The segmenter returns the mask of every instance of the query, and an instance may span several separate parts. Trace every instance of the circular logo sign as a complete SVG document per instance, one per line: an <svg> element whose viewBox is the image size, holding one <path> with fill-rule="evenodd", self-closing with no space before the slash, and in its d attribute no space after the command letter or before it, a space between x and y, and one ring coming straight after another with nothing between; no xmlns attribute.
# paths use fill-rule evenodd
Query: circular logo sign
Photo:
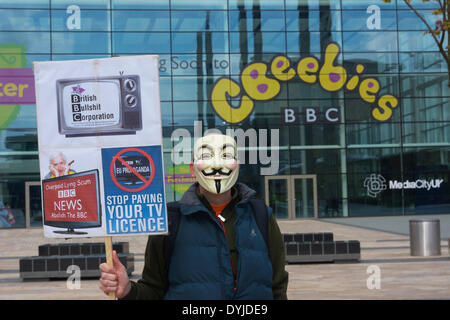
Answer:
<svg viewBox="0 0 450 320"><path fill-rule="evenodd" d="M137 148L125 148L116 154L112 159L110 166L110 176L115 185L122 190L128 192L138 192L144 190L152 183L155 173L155 166L152 158L148 153L141 149Z"/></svg>

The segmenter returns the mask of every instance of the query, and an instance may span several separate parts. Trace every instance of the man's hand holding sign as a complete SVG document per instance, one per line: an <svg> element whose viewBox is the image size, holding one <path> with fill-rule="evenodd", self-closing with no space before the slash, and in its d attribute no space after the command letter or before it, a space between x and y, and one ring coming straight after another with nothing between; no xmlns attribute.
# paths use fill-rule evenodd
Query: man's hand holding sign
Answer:
<svg viewBox="0 0 450 320"><path fill-rule="evenodd" d="M102 263L100 266L101 274L100 284L99 288L107 295L111 295L112 292L116 298L121 299L129 293L131 289L131 284L125 267L120 261L115 250L113 252L112 256L113 268L106 263Z"/></svg>

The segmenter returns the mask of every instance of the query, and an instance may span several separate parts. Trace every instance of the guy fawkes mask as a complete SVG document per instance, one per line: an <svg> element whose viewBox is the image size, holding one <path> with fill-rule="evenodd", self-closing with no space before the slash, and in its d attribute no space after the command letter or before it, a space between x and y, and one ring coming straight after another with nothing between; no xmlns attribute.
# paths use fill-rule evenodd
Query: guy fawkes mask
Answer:
<svg viewBox="0 0 450 320"><path fill-rule="evenodd" d="M226 192L235 184L238 177L239 167L239 162L237 159L237 149L235 140L229 136L218 134L212 134L198 139L194 146L194 170L197 180L202 187L211 193L220 194Z"/></svg>

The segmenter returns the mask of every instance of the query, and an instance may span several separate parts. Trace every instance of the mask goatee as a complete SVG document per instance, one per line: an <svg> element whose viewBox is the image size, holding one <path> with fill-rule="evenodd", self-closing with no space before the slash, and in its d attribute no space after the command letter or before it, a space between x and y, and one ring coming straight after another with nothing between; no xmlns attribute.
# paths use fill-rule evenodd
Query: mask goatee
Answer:
<svg viewBox="0 0 450 320"><path fill-rule="evenodd" d="M215 185L217 192L217 194L220 194L221 185L221 181L219 180L215 180Z"/></svg>

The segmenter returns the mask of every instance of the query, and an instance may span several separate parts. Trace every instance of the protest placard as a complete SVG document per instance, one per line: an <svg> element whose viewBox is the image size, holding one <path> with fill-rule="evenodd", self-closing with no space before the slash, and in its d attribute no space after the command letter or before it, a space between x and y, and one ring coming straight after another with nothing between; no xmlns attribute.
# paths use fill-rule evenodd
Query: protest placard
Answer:
<svg viewBox="0 0 450 320"><path fill-rule="evenodd" d="M105 236L106 248L110 247L110 236L119 235L154 234L166 234L168 230L165 199L162 150L162 134L159 90L158 57L150 55L81 60L33 62L35 81L40 170L43 200L43 224L45 236L49 238L69 238Z"/></svg>

